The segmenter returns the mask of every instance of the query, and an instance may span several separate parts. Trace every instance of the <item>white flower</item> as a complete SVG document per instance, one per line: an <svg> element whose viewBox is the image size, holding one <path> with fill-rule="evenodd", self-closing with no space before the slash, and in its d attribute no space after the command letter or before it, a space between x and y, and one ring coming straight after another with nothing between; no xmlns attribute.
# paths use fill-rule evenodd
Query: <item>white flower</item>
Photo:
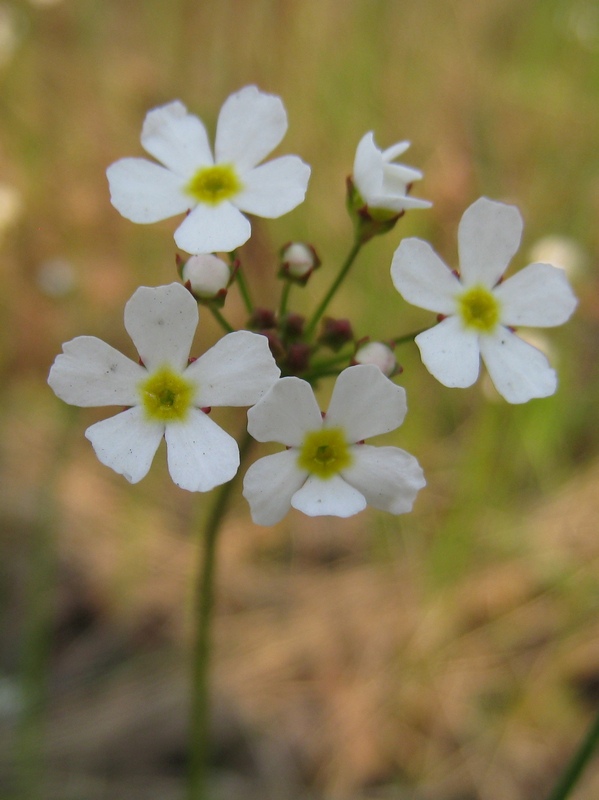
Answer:
<svg viewBox="0 0 599 800"><path fill-rule="evenodd" d="M389 376L394 372L397 366L397 362L394 354L390 347L383 342L368 342L360 347L357 351L353 359L356 364L373 364L379 368L384 375Z"/></svg>
<svg viewBox="0 0 599 800"><path fill-rule="evenodd" d="M58 397L68 403L82 407L119 405L129 407L115 416L92 425L86 432L100 461L136 484L146 475L162 437L166 438L169 470L175 484L190 491L206 491L231 479L239 467L239 453L236 441L221 429L202 409L213 406L242 406L254 404L277 379L280 373L270 353L265 336L244 331L227 334L197 360L187 363L198 320L197 305L188 290L178 283L167 286L137 289L125 307L125 326L139 353L141 364L131 360L101 340L90 336L78 337L65 344L50 371L48 382Z"/></svg>
<svg viewBox="0 0 599 800"><path fill-rule="evenodd" d="M481 198L466 210L459 225L460 278L451 272L427 242L414 238L404 240L396 251L392 263L391 274L394 285L408 302L443 315L443 321L415 338L424 364L437 380L449 387L468 387L477 380L481 356L498 392L512 404L554 394L557 384L556 375L541 352L514 334L512 326L552 327L564 323L574 311L577 301L562 270L547 264L533 263L503 282L501 278L519 245L523 226L517 207Z"/></svg>
<svg viewBox="0 0 599 800"><path fill-rule="evenodd" d="M191 256L183 266L181 272L183 282L190 286L194 296L204 298L214 298L218 293L227 288L231 277L230 267L221 259L213 254L206 253Z"/></svg>
<svg viewBox="0 0 599 800"><path fill-rule="evenodd" d="M278 381L258 404L248 411L248 430L259 442L276 441L286 445L287 450L260 459L251 466L245 475L243 493L249 503L253 520L258 524L271 525L283 518L291 506L310 516L327 515L346 517L356 514L368 505L397 514L410 511L417 493L425 484L421 468L413 456L396 447L375 447L361 443L365 438L392 431L402 423L407 409L404 389L390 382L374 365L355 365L344 370L337 379L328 411L323 418L309 383L295 377L286 377Z"/></svg>
<svg viewBox="0 0 599 800"><path fill-rule="evenodd" d="M373 132L368 132L359 142L354 160L353 177L354 183L368 209L379 209L399 213L407 209L431 207L431 202L407 196L408 187L415 181L420 180L423 176L419 170L400 164L392 163L396 158L407 150L410 142L400 142L383 151L376 146Z"/></svg>
<svg viewBox="0 0 599 800"><path fill-rule="evenodd" d="M142 147L164 166L139 158L125 158L110 166L107 171L113 205L126 218L139 223L151 223L190 211L175 233L175 243L187 253L229 252L246 242L251 234L250 222L241 212L275 219L303 202L311 169L297 156L284 156L263 164L259 164L281 141L287 129L286 111L280 98L260 92L255 86L248 86L227 98L219 114L213 157L204 124L177 100L147 113L141 136Z"/></svg>

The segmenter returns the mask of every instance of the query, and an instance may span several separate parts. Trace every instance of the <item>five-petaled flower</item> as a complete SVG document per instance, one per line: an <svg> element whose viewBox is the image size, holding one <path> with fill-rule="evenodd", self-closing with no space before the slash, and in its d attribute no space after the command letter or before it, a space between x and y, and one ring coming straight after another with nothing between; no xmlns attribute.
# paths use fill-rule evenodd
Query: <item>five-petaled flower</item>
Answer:
<svg viewBox="0 0 599 800"><path fill-rule="evenodd" d="M274 219L290 211L304 200L311 168L295 155L282 156L264 164L260 163L281 141L287 129L287 114L280 98L260 92L255 86L248 86L231 95L222 106L217 125L214 157L211 150L206 130L201 120L190 114L181 102L175 101L150 111L146 116L141 135L141 146L161 164L138 158L124 158L111 165L107 171L113 205L124 217L138 223L151 223L190 211L175 233L175 243L183 250L192 254L220 251L229 252L247 242L251 233L250 223L242 212Z"/></svg>
<svg viewBox="0 0 599 800"><path fill-rule="evenodd" d="M82 335L65 344L50 371L48 381L57 396L68 403L82 407L120 405L128 408L115 416L91 425L86 432L100 461L134 483L146 476L162 437L166 439L170 475L177 485L190 491L207 491L231 479L239 468L239 451L236 441L216 424L202 409L214 406L248 406L259 400L279 377L280 372L271 355L265 337L246 331L238 331L226 335L195 361L187 362L198 320L198 307L188 290L178 283L156 288L139 287L125 306L125 326L139 353L141 363L134 362L98 338Z"/></svg>
<svg viewBox="0 0 599 800"><path fill-rule="evenodd" d="M407 150L411 143L405 141L396 144L383 151L376 146L373 132L366 133L359 143L356 151L353 170L353 182L370 214L380 211L398 214L406 210L416 208L427 208L431 206L431 202L408 196L408 190L412 183L424 177L419 170L401 164L393 163L396 158Z"/></svg>
<svg viewBox="0 0 599 800"><path fill-rule="evenodd" d="M448 387L468 387L477 380L481 356L498 392L510 403L523 403L533 398L549 396L556 391L557 379L544 354L514 334L513 326L553 327L564 323L574 311L577 301L562 270L547 264L533 263L501 283L502 275L519 246L523 224L517 207L493 201L483 197L470 206L463 215L458 232L460 267L459 277L450 270L426 242L415 238L404 239L395 253L391 269L393 283L402 296L411 303L447 317L438 324L415 338L425 365L435 378Z"/></svg>
<svg viewBox="0 0 599 800"><path fill-rule="evenodd" d="M270 525L280 521L292 506L310 516L329 515L347 517L362 511L368 504L395 514L411 511L417 492L425 485L422 471L416 459L404 450L390 446L376 447L362 443L365 438L389 432L401 426L407 409L404 389L394 384L375 365L356 365L346 369L338 376L327 413L321 414L310 384L296 377L287 377L277 381L263 399L248 412L248 430L259 442L275 441L286 445L288 450L261 458L248 469L244 481L243 493L250 505L252 518L257 524Z"/></svg>

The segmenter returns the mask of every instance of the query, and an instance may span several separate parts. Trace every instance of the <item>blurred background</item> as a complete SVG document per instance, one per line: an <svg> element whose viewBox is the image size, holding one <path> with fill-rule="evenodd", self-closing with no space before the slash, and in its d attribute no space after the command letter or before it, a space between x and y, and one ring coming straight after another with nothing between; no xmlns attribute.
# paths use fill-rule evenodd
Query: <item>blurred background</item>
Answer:
<svg viewBox="0 0 599 800"><path fill-rule="evenodd" d="M214 798L251 800L528 800L545 797L599 707L599 411L598 341L599 93L599 6L592 0L218 0L1 0L0 14L0 796L12 800L174 800L182 796L185 775L190 611L202 518L212 498L183 493L169 481L162 447L147 478L135 487L97 462L83 430L113 410L66 408L46 386L47 372L63 342L81 333L98 336L135 358L122 324L124 304L138 285L175 281L173 221L142 227L122 219L110 204L104 169L119 157L144 155L138 139L146 110L178 97L213 130L220 106L230 93L250 83L283 98L291 125L279 153L297 153L314 168L306 203L279 221L254 220L253 237L241 253L259 304L276 303L276 250L290 238L312 241L324 262L307 287L291 295L296 310L314 308L351 244L351 226L344 210L344 186L360 136L372 129L381 148L407 138L413 143L404 161L425 171L413 194L434 201L432 210L408 212L391 234L368 243L330 312L352 317L357 335L386 339L430 324L430 314L406 306L390 287L390 259L403 235L426 237L450 265L457 266L456 229L464 209L481 195L519 205L525 221L523 243L512 268L540 259L565 267L581 303L571 323L535 339L560 371L557 395L514 408L496 397L485 379L466 391L444 389L427 374L412 344L398 351L410 409L404 426L386 440L417 455L429 480L412 514L397 518L368 511L348 520L308 519L293 511L274 529L254 526L238 493L221 536L214 660ZM599 767L595 760L572 797L587 800L599 796ZM213 320L202 314L198 352L220 336ZM243 306L233 291L225 309L236 325L245 325ZM232 434L244 426L243 412L219 418Z"/></svg>

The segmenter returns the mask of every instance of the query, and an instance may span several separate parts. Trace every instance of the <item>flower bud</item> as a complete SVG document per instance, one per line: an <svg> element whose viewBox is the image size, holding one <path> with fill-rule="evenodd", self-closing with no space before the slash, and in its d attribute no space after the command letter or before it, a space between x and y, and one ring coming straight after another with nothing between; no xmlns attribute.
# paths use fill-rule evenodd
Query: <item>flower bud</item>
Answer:
<svg viewBox="0 0 599 800"><path fill-rule="evenodd" d="M312 348L308 343L298 342L289 346L284 363L286 372L293 375L298 375L305 371L309 365Z"/></svg>
<svg viewBox="0 0 599 800"><path fill-rule="evenodd" d="M231 275L229 266L220 258L212 254L200 254L191 256L182 266L181 273L183 281L188 287L196 298L206 300L213 299L226 291Z"/></svg>
<svg viewBox="0 0 599 800"><path fill-rule="evenodd" d="M322 344L325 344L333 350L338 351L342 346L348 342L353 341L353 332L350 321L346 319L334 319L326 316L323 320L321 333L317 340Z"/></svg>
<svg viewBox="0 0 599 800"><path fill-rule="evenodd" d="M389 377L394 373L397 367L397 362L393 352L390 347L380 342L368 342L360 347L356 353L353 360L354 364L373 364L379 368L383 374Z"/></svg>
<svg viewBox="0 0 599 800"><path fill-rule="evenodd" d="M319 267L321 262L315 250L311 245L300 242L291 242L284 246L280 253L280 257L281 265L279 275L292 280L298 283L305 284L308 279L314 270Z"/></svg>
<svg viewBox="0 0 599 800"><path fill-rule="evenodd" d="M250 330L261 331L276 328L277 324L276 314L273 310L260 307L256 307L247 322L247 326Z"/></svg>
<svg viewBox="0 0 599 800"><path fill-rule="evenodd" d="M285 339L297 339L301 337L304 331L305 317L296 313L288 313L279 322L278 326Z"/></svg>

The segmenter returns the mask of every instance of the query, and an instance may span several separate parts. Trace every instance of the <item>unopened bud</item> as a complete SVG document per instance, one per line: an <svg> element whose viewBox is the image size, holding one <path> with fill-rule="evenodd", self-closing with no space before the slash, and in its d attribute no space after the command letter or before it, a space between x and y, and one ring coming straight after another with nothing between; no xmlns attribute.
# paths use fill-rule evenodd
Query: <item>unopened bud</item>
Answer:
<svg viewBox="0 0 599 800"><path fill-rule="evenodd" d="M289 346L285 360L286 371L293 375L299 374L305 371L309 365L312 348L308 343L298 342Z"/></svg>
<svg viewBox="0 0 599 800"><path fill-rule="evenodd" d="M276 314L273 310L265 308L260 307L255 308L247 322L247 327L251 330L262 331L266 329L271 329L276 328L277 323Z"/></svg>
<svg viewBox="0 0 599 800"><path fill-rule="evenodd" d="M214 298L220 293L225 291L229 283L231 273L228 265L220 258L212 254L201 254L192 256L182 265L181 272L183 282L188 286L195 297L199 299L209 299Z"/></svg>
<svg viewBox="0 0 599 800"><path fill-rule="evenodd" d="M323 320L321 333L319 337L319 342L328 346L335 351L339 350L346 343L352 341L354 337L350 321L346 319L336 319L325 317Z"/></svg>
<svg viewBox="0 0 599 800"><path fill-rule="evenodd" d="M397 364L394 354L390 347L380 342L368 342L359 348L354 357L353 361L357 364L373 364L378 367L384 375L389 376L395 372Z"/></svg>
<svg viewBox="0 0 599 800"><path fill-rule="evenodd" d="M303 316L296 313L289 313L282 318L279 323L279 329L286 339L296 339L302 336L304 328L305 319Z"/></svg>
<svg viewBox="0 0 599 800"><path fill-rule="evenodd" d="M290 278L300 283L305 283L313 272L321 263L315 250L311 245L300 242L293 242L284 246L280 253L281 267L280 274L281 276Z"/></svg>

